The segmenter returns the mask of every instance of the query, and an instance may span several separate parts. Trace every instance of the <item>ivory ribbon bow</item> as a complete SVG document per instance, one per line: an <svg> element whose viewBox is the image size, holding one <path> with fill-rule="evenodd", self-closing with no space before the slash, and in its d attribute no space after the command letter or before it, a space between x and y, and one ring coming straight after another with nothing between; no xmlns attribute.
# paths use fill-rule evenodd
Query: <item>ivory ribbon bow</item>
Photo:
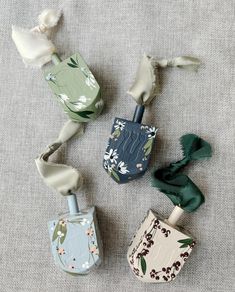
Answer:
<svg viewBox="0 0 235 292"><path fill-rule="evenodd" d="M52 54L56 52L56 48L49 38L52 28L56 26L61 16L61 10L45 9L38 17L39 25L31 29L26 29L16 26L12 26L12 38L25 64L35 67L41 67L48 62L51 61Z"/></svg>
<svg viewBox="0 0 235 292"><path fill-rule="evenodd" d="M144 54L137 71L136 78L134 83L128 92L136 101L138 103L136 104L145 105L149 104L159 91L159 68L172 67L176 67L191 70L197 70L200 64L200 62L197 58L186 56L177 57L172 59L161 59L159 60L155 58L148 56Z"/></svg>
<svg viewBox="0 0 235 292"><path fill-rule="evenodd" d="M70 195L72 191L72 193L77 191L82 185L83 180L80 172L76 169L70 166L62 164L53 163L48 161L49 157L59 148L60 148L62 144L66 142L70 139L75 135L79 135L79 136L83 134L83 124L74 122L69 120L62 128L58 137L53 143L48 146L45 152L44 152L35 160L37 168L40 174L44 181L48 186L53 188L63 195Z"/></svg>
<svg viewBox="0 0 235 292"><path fill-rule="evenodd" d="M152 175L152 186L156 187L162 192L167 195L169 199L173 202L173 204L179 206L186 211L191 212L196 210L204 201L204 196L200 190L192 181L188 176L179 172L192 161L197 160L201 160L206 158L211 157L212 153L211 147L209 143L204 140L196 135L192 134L187 134L182 136L180 140L184 156L182 160L172 163L168 166L154 171Z"/></svg>

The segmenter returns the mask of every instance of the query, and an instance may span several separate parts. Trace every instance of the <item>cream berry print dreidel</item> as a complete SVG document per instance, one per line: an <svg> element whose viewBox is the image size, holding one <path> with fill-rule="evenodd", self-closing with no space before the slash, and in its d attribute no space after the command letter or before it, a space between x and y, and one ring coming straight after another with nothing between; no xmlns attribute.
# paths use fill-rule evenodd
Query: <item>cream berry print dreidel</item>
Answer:
<svg viewBox="0 0 235 292"><path fill-rule="evenodd" d="M196 243L196 238L189 232L176 224L184 211L192 212L197 210L204 201L204 196L197 186L192 182L188 176L180 172L183 167L187 165L190 161L203 159L211 156L211 147L206 141L193 134L186 134L181 139L181 144L183 151L185 157L181 160L171 164L167 167L154 171L152 178L152 185L158 188L161 192L165 193L175 206L170 216L166 219L151 210L148 211L147 215L142 222L128 249L127 258L132 271L138 279L144 282L158 283L163 282L169 282L175 279L175 278L182 268Z"/></svg>
<svg viewBox="0 0 235 292"><path fill-rule="evenodd" d="M164 59L160 60L146 55L144 55L140 63L135 82L128 92L135 100L137 104L132 121L121 118L115 118L106 150L104 155L103 166L109 175L118 183L125 183L143 176L148 166L156 135L157 129L155 126L142 124L142 120L145 109L159 92L159 69L169 66L181 68L196 69L199 65L199 60L195 58L183 56L168 60Z"/></svg>
<svg viewBox="0 0 235 292"><path fill-rule="evenodd" d="M79 210L75 192L80 190L83 180L79 171L72 167L64 164L59 164L49 161L49 157L67 141L75 135L82 131L82 127L80 123L68 121L62 129L56 141L48 146L45 152L40 155L36 160L36 164L39 172L45 183L67 198L69 210L69 212L55 218L48 223L52 252L56 265L60 267L63 271L76 275L88 274L90 270L100 265L102 256L102 246L96 216L95 207L91 207L84 210Z"/></svg>
<svg viewBox="0 0 235 292"><path fill-rule="evenodd" d="M44 76L59 103L72 121L85 122L96 119L103 107L103 101L100 94L100 88L94 76L88 67L81 55L77 53L62 61L57 53L55 46L49 39L52 28L56 25L59 20L62 12L59 10L46 9L38 16L39 25L30 30L21 28L16 26L12 26L12 37L23 60L26 65L40 67L49 62L52 61L55 66L51 67L45 71Z"/></svg>

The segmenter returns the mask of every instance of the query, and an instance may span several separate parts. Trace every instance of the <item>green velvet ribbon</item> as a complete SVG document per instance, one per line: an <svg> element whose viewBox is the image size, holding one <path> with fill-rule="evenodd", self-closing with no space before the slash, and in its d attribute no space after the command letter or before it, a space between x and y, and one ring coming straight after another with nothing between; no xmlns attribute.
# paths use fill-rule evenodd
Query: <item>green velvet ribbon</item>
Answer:
<svg viewBox="0 0 235 292"><path fill-rule="evenodd" d="M180 138L182 149L184 156L182 160L172 163L167 167L159 169L154 171L152 175L152 186L156 187L162 192L167 195L169 199L173 202L173 204L179 206L186 211L191 212L196 210L205 200L204 196L200 190L193 182L188 176L180 172L190 161L201 160L206 158L211 157L212 152L210 144L201 138L194 134L186 134Z"/></svg>

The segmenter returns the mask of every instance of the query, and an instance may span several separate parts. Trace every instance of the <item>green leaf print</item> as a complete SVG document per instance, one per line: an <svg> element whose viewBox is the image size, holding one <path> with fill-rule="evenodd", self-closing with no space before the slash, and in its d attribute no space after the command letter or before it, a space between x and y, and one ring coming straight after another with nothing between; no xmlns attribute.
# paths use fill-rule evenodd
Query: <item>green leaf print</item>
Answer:
<svg viewBox="0 0 235 292"><path fill-rule="evenodd" d="M180 248L184 248L191 245L193 243L193 239L191 238L185 238L187 239L178 240L177 242L181 243L182 245L181 244Z"/></svg>
<svg viewBox="0 0 235 292"><path fill-rule="evenodd" d="M153 139L149 139L146 143L143 148L144 148L144 151L145 157L149 155L151 152L153 143Z"/></svg>
<svg viewBox="0 0 235 292"><path fill-rule="evenodd" d="M71 61L74 65L78 65L76 61L71 57L70 59Z"/></svg>
<svg viewBox="0 0 235 292"><path fill-rule="evenodd" d="M52 241L55 241L58 237L58 233L57 235L58 231L60 231L61 224L60 226L59 222L59 220L54 230L52 238Z"/></svg>
<svg viewBox="0 0 235 292"><path fill-rule="evenodd" d="M118 138L119 137L121 133L120 129L115 129L115 130L112 134L113 138Z"/></svg>
<svg viewBox="0 0 235 292"><path fill-rule="evenodd" d="M141 263L141 268L144 275L145 275L147 268L146 262L143 256L142 255L140 259Z"/></svg>
<svg viewBox="0 0 235 292"><path fill-rule="evenodd" d="M117 173L113 170L111 171L111 175L113 175L113 177L117 180L115 181L120 181L120 179Z"/></svg>
<svg viewBox="0 0 235 292"><path fill-rule="evenodd" d="M70 63L67 63L67 65L73 68L78 68L78 66Z"/></svg>
<svg viewBox="0 0 235 292"><path fill-rule="evenodd" d="M60 237L60 242L62 245L66 237L67 231L67 226L65 225L61 227L61 231L64 235L65 236Z"/></svg>
<svg viewBox="0 0 235 292"><path fill-rule="evenodd" d="M77 112L75 113L84 118L85 118L89 119L90 117L88 116L94 113L93 111L84 111L80 112Z"/></svg>

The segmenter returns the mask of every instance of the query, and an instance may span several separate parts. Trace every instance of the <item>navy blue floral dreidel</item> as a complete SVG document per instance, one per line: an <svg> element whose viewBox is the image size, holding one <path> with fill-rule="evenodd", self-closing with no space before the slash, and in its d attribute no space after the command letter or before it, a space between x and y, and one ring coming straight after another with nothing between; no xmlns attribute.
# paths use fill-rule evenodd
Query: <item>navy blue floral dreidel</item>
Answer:
<svg viewBox="0 0 235 292"><path fill-rule="evenodd" d="M132 121L121 118L115 118L104 157L103 166L109 175L118 183L125 183L143 176L148 166L157 131L156 126L142 124L142 120L145 108L153 99L158 94L159 88L159 74L158 69L167 67L168 66L196 70L200 64L197 58L183 56L168 60L164 59L158 60L150 56L144 55L141 61L137 72L136 79L134 83L128 92L135 100L137 104Z"/></svg>
<svg viewBox="0 0 235 292"><path fill-rule="evenodd" d="M189 256L196 242L195 238L186 230L177 225L179 219L184 212L193 212L197 210L204 201L204 196L198 187L192 181L188 176L182 173L183 168L192 161L204 159L211 156L211 147L206 141L193 134L188 134L181 137L181 144L184 156L182 160L172 163L166 167L154 171L152 175L152 185L156 187L168 197L175 206L169 217L165 219L150 209L142 222L131 243L128 249L127 255L127 259L131 269L137 278L142 281L154 283L169 282L175 279L175 278L182 268Z"/></svg>

